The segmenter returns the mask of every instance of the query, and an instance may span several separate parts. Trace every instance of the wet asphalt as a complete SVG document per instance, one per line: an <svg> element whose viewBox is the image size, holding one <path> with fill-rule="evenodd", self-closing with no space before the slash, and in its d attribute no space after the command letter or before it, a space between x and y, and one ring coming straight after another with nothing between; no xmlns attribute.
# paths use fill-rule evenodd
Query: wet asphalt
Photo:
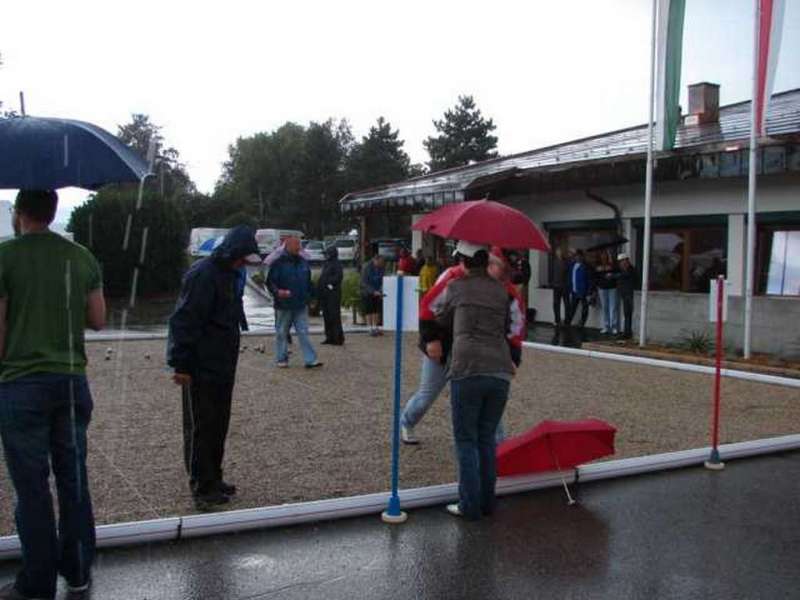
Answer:
<svg viewBox="0 0 800 600"><path fill-rule="evenodd" d="M503 498L494 517L471 524L445 514L442 507L411 511L406 525L384 526L378 516L168 543L101 551L96 562L93 598L107 600L372 599L691 598L800 598L800 452L729 462L724 472L710 472L700 467L581 485L578 506L567 507L562 491L555 489ZM0 581L12 575L15 563L0 563Z"/></svg>

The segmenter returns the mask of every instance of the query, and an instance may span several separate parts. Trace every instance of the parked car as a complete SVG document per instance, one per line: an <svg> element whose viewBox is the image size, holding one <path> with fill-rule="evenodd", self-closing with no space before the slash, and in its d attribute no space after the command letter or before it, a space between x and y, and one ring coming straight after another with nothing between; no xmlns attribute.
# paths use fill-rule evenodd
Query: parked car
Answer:
<svg viewBox="0 0 800 600"><path fill-rule="evenodd" d="M304 245L304 250L308 253L310 262L321 262L325 260L325 254L324 256L325 246L324 242L317 240L308 240Z"/></svg>
<svg viewBox="0 0 800 600"><path fill-rule="evenodd" d="M371 243L373 255L376 252L385 259L390 262L396 262L399 258L399 251L406 246L406 241L401 238L382 238L380 239L373 239Z"/></svg>
<svg viewBox="0 0 800 600"><path fill-rule="evenodd" d="M349 262L355 260L357 247L356 240L344 238L334 240L333 244L338 250L339 259L344 262Z"/></svg>

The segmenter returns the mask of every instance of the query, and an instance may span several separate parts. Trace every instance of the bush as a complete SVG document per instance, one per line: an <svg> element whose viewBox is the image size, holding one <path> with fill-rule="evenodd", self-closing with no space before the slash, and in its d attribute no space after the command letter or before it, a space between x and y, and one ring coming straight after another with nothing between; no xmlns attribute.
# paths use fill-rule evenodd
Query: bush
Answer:
<svg viewBox="0 0 800 600"><path fill-rule="evenodd" d="M710 335L704 331L693 330L682 332L680 346L685 349L696 354L708 355L714 348L715 344Z"/></svg>
<svg viewBox="0 0 800 600"><path fill-rule="evenodd" d="M343 307L348 308L358 308L360 303L360 273L352 271L345 274L342 284L342 297L341 302Z"/></svg>
<svg viewBox="0 0 800 600"><path fill-rule="evenodd" d="M182 275L187 265L187 249L188 239L185 223L179 210L170 201L162 199L159 195L145 193L140 210L135 210L139 191L130 188L108 187L92 196L82 205L73 210L67 229L74 234L75 241L89 248L102 265L105 293L112 297L124 296L131 293L134 269L138 264L140 268L137 285L137 296L146 296L172 292L179 288ZM144 227L148 229L143 263L139 265ZM127 249L123 248L128 218L131 222Z"/></svg>

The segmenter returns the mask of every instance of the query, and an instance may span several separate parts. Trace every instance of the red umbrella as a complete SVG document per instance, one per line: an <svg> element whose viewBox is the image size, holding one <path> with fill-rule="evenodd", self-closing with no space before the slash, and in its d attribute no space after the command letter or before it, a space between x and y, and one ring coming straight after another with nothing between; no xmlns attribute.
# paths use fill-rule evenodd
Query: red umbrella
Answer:
<svg viewBox="0 0 800 600"><path fill-rule="evenodd" d="M506 248L530 248L546 252L550 250L546 237L533 222L522 212L503 204L486 200L478 200L449 204L425 216L412 226L412 229L421 231L445 238L462 240L480 244L494 245Z"/></svg>
<svg viewBox="0 0 800 600"><path fill-rule="evenodd" d="M573 421L563 421L545 420L523 434L509 439L500 444L497 449L497 475L506 476L567 469L604 456L614 454L614 440L616 429L611 425L599 419L586 419ZM570 504L574 503L564 482Z"/></svg>

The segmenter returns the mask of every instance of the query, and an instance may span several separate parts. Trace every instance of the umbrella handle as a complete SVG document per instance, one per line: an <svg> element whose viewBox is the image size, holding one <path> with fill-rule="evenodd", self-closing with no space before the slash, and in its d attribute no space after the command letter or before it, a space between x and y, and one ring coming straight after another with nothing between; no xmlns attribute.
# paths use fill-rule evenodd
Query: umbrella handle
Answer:
<svg viewBox="0 0 800 600"><path fill-rule="evenodd" d="M576 504L576 502L572 497L570 493L569 488L567 484L559 463L557 456L554 451L552 447L549 434L546 438L548 449L554 461L567 497L569 506L572 506Z"/></svg>

